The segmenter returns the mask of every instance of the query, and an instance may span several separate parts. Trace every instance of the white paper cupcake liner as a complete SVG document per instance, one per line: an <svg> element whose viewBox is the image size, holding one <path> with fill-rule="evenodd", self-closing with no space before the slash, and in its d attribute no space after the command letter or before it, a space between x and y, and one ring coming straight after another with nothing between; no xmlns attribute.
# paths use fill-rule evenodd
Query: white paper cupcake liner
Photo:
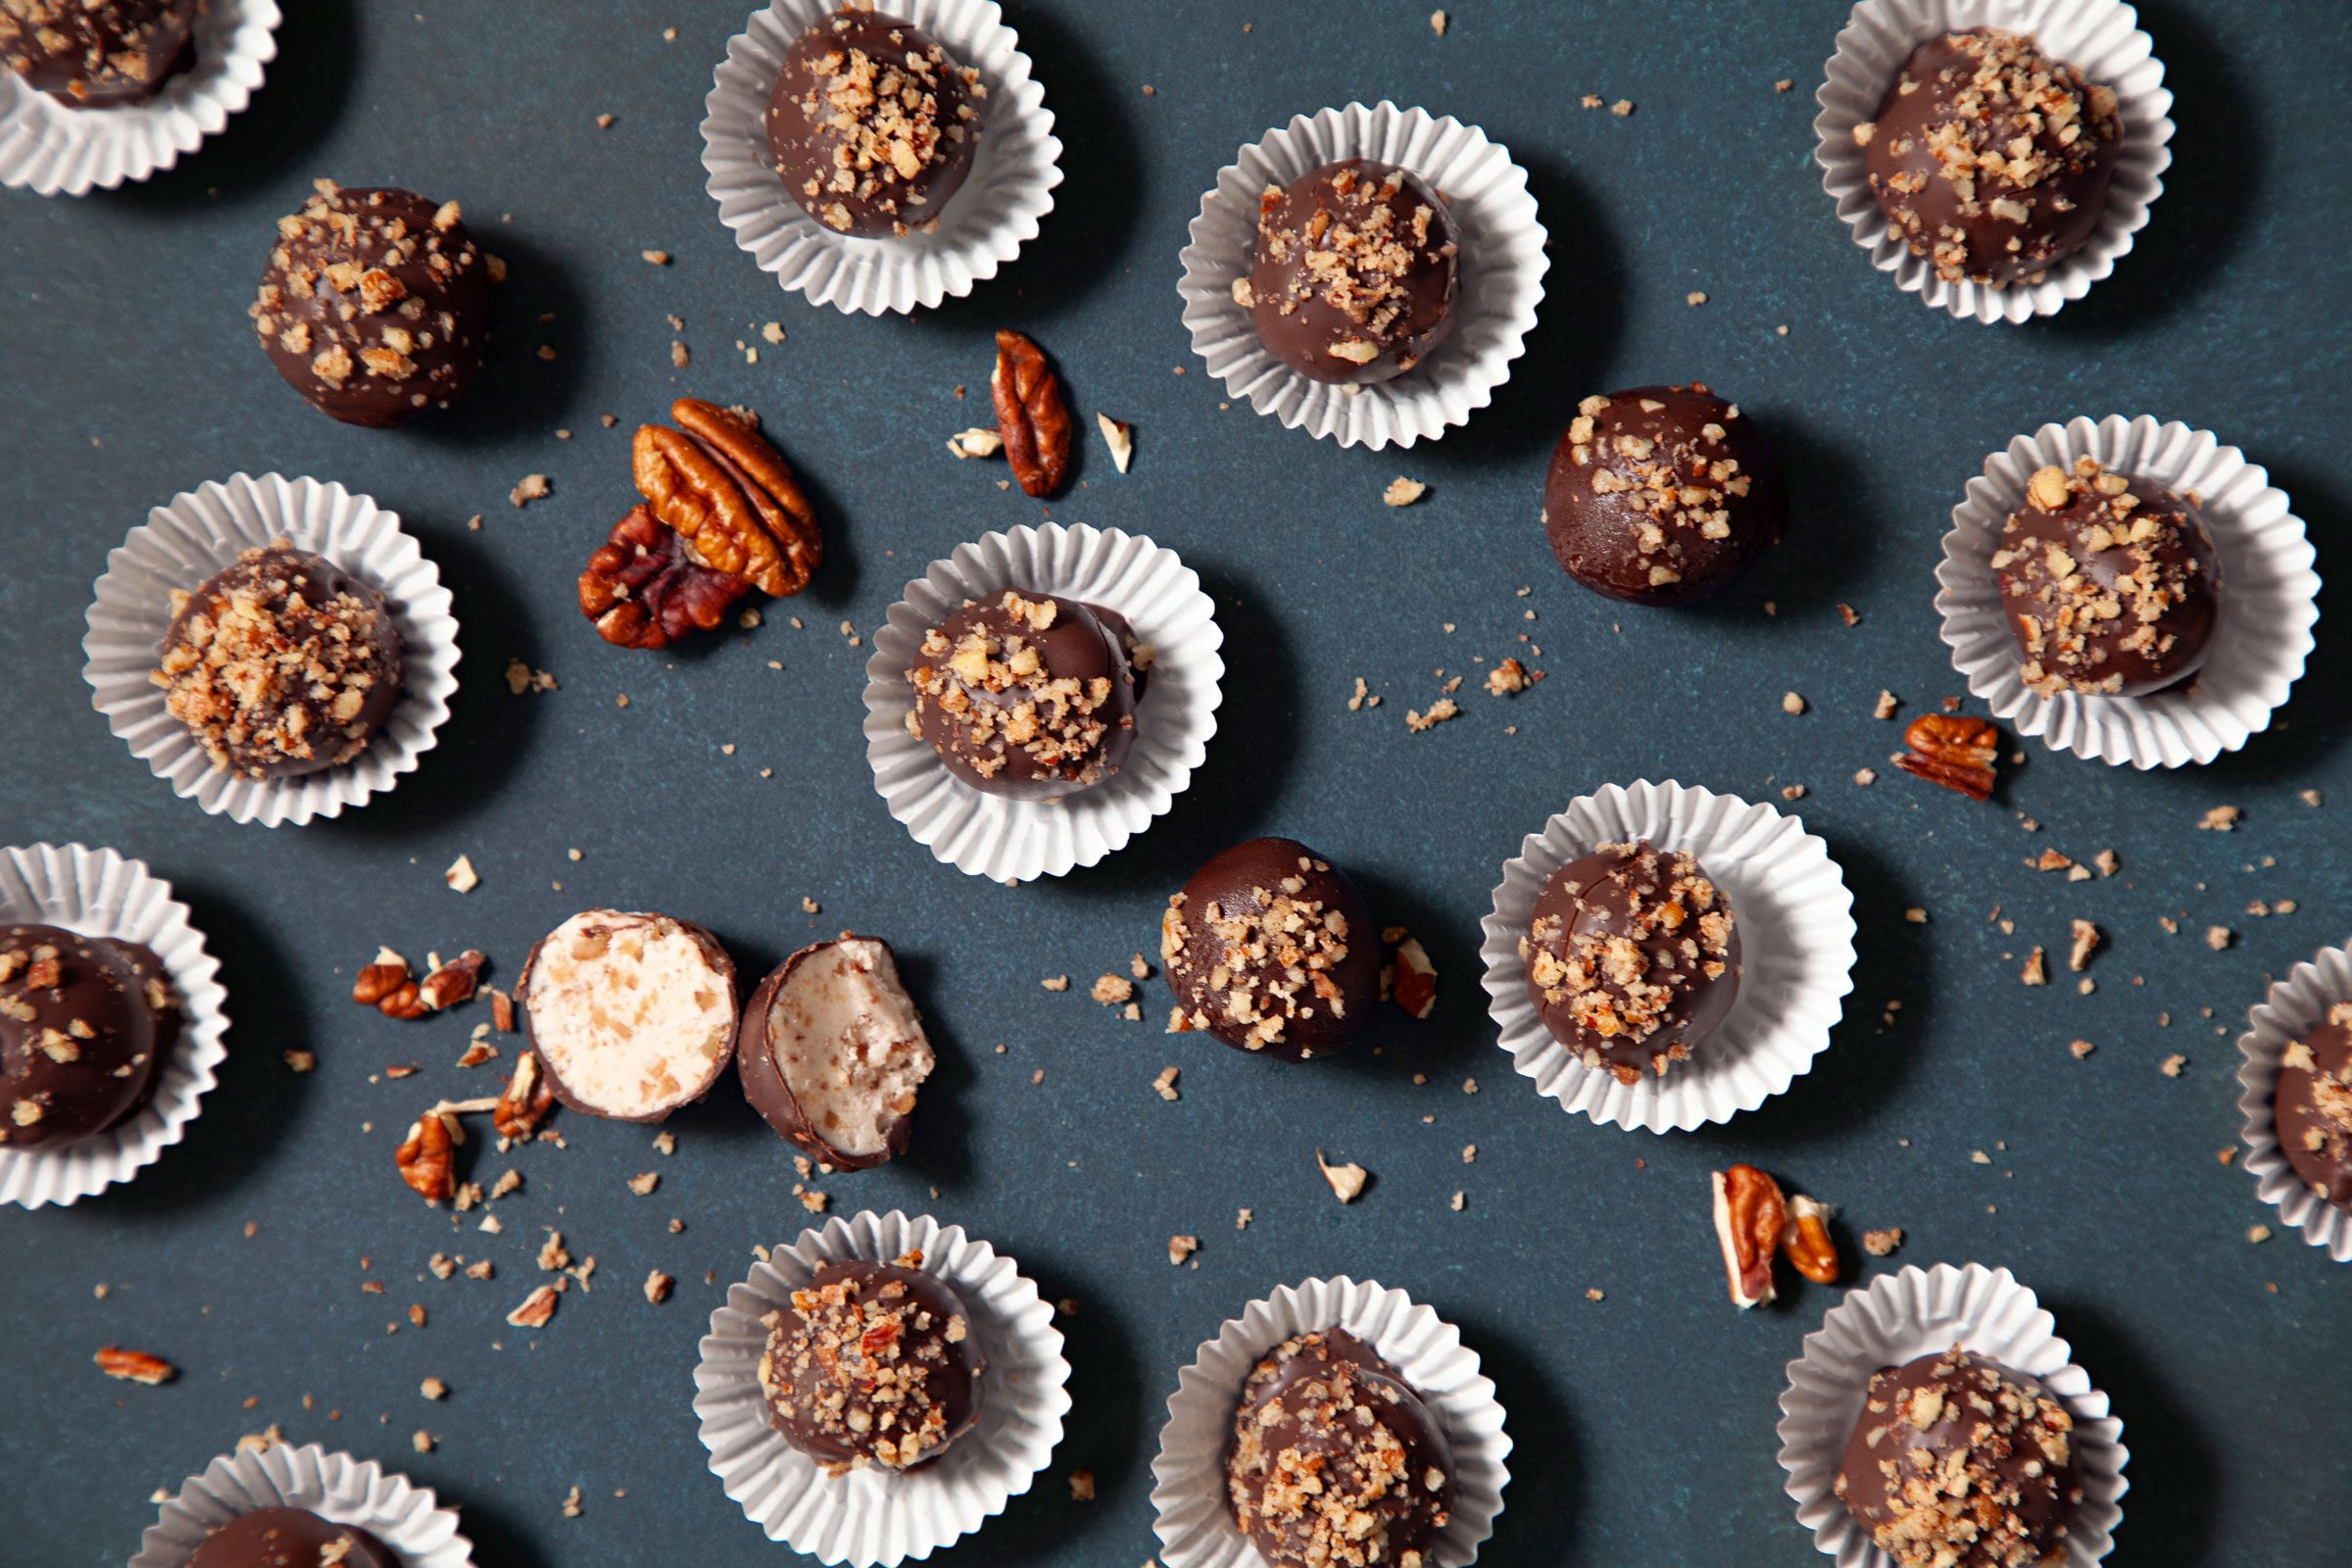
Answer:
<svg viewBox="0 0 2352 1568"><path fill-rule="evenodd" d="M2274 1100L2284 1048L2322 1024L2332 1005L2352 1001L2352 955L2341 947L2323 950L2271 987L2264 1002L2249 1009L2249 1028L2237 1041L2243 1061L2237 1076L2244 1091L2238 1102L2243 1118L2239 1137L2247 1152L2240 1165L2257 1180L2260 1199L2278 1208L2284 1223L2299 1229L2309 1244L2324 1249L2336 1262L2352 1262L2352 1217L2311 1188L2290 1166L2276 1134Z"/></svg>
<svg viewBox="0 0 2352 1568"><path fill-rule="evenodd" d="M2321 583L2306 527L2263 469L2210 432L2148 417L2111 416L2045 425L1989 456L1953 514L1937 574L1941 634L1972 693L1988 704L1993 716L2062 752L2143 769L2209 762L2266 728L2312 653ZM2083 455L2132 477L2157 482L2190 500L2210 534L2217 557L2220 608L2206 662L2189 688L2139 697L2031 694L2021 681L2017 646L2003 612L1991 560L2006 518L2024 506L2031 473L2047 465L2069 469Z"/></svg>
<svg viewBox="0 0 2352 1568"><path fill-rule="evenodd" d="M880 0L878 8L928 31L956 63L977 70L988 95L977 107L983 126L965 181L940 211L938 231L871 239L840 233L811 219L789 194L770 158L763 118L786 52L795 40L838 7L837 0L778 0L751 17L718 67L702 124L707 187L738 244L786 289L848 314L903 314L967 295L1035 238L1060 179L1060 144L1029 60L995 0Z"/></svg>
<svg viewBox="0 0 2352 1568"><path fill-rule="evenodd" d="M1788 1364L1789 1385L1781 1396L1780 1458L1800 1523L1814 1531L1817 1547L1844 1568L1887 1568L1888 1561L1832 1490L1874 1372L1959 1345L2013 1371L2035 1378L2063 1402L2074 1419L2074 1441L2083 1497L2073 1513L2068 1540L2070 1564L2094 1564L2110 1552L2128 1484L2122 1473L2130 1453L2121 1442L2123 1425L2082 1368L2071 1363L2069 1343L2054 1334L2054 1319L2008 1270L1970 1265L1905 1266L1846 1295L1803 1344L1803 1354Z"/></svg>
<svg viewBox="0 0 2352 1568"><path fill-rule="evenodd" d="M1453 1453L1454 1495L1449 1519L1430 1555L1435 1568L1458 1568L1473 1561L1501 1511L1511 1443L1494 1382L1480 1373L1478 1354L1464 1346L1458 1329L1401 1291L1343 1276L1283 1287L1225 1322L1179 1377L1152 1468L1154 1523L1164 1568L1263 1568L1262 1558L1233 1521L1223 1461L1248 1374L1266 1353L1295 1336L1337 1328L1348 1331L1392 1364L1442 1424Z"/></svg>
<svg viewBox="0 0 2352 1568"><path fill-rule="evenodd" d="M1891 273L1898 287L1955 318L2013 322L2053 314L2106 276L2132 245L2163 186L2161 175L2170 164L2172 93L2163 86L2164 69L2132 7L2118 0L1860 0L1838 37L1818 101L1816 159L1837 211L1879 270ZM2099 226L2080 251L2049 269L2038 282L2016 281L1999 288L1938 279L1929 259L1916 256L1893 232L1868 186L1866 155L1851 134L1858 123L1873 121L1914 48L1944 33L1984 26L2034 34L2046 55L2081 68L2087 82L2112 87L2118 95L2123 137Z"/></svg>
<svg viewBox="0 0 2352 1568"><path fill-rule="evenodd" d="M0 924L40 923L144 945L159 956L181 1008L180 1033L149 1103L127 1122L80 1143L55 1150L0 1151L0 1200L29 1208L72 1203L131 1178L183 1137L225 1055L225 993L217 980L218 964L168 882L152 874L145 863L104 849L45 844L0 849Z"/></svg>
<svg viewBox="0 0 2352 1568"><path fill-rule="evenodd" d="M1677 783L1641 781L1579 798L1522 843L1520 857L1507 861L1482 928L1483 982L1502 1048L1539 1091L1598 1123L1662 1132L1721 1122L1783 1092L1811 1066L1841 1015L1856 959L1851 896L1824 841L1773 808ZM1590 1068L1551 1036L1531 999L1519 942L1529 931L1540 893L1552 872L1605 844L1642 841L1693 855L1731 903L1740 939L1742 971L1733 1009L1711 1037L1662 1077L1647 1073L1630 1087L1606 1070Z"/></svg>
<svg viewBox="0 0 2352 1568"><path fill-rule="evenodd" d="M450 593L394 514L331 481L240 473L172 498L111 553L86 617L84 675L111 728L179 795L236 822L298 826L362 804L416 768L447 714L460 654ZM150 681L171 617L170 592L193 589L250 549L281 537L328 561L384 593L403 640L405 670L401 701L365 750L349 763L290 779L257 780L216 769L189 732L166 711L164 691Z"/></svg>
<svg viewBox="0 0 2352 1568"><path fill-rule="evenodd" d="M867 754L877 788L894 815L942 861L998 881L1024 881L1097 863L1165 813L1200 764L1214 728L1224 666L1214 603L1177 555L1147 537L1085 525L1049 524L985 535L931 565L891 609L866 665ZM954 776L929 745L905 727L914 697L905 672L915 664L921 637L961 606L1010 587L1056 595L1115 611L1127 619L1137 643L1152 650L1132 750L1116 776L1054 801L1013 800L986 793Z"/></svg>
<svg viewBox="0 0 2352 1568"><path fill-rule="evenodd" d="M695 1376L700 1434L726 1493L768 1537L826 1563L881 1568L927 1555L972 1532L1028 1490L1061 1439L1070 1371L1051 1306L1011 1259L955 1226L895 1211L834 1218L756 1265L712 1314ZM987 1367L977 1424L933 1463L903 1474L869 1467L831 1477L770 1427L757 1370L768 1337L760 1316L784 1306L823 1263L855 1258L892 1263L911 1250L922 1252L921 1269L946 1281L964 1303Z"/></svg>
<svg viewBox="0 0 2352 1568"><path fill-rule="evenodd" d="M342 1451L327 1452L315 1444L296 1447L281 1445L220 1455L163 1504L160 1519L144 1533L140 1549L127 1568L183 1568L208 1535L241 1514L278 1507L304 1508L331 1521L367 1529L395 1552L404 1568L472 1568L471 1543L461 1533L457 1510L438 1505L433 1492Z"/></svg>
<svg viewBox="0 0 2352 1568"><path fill-rule="evenodd" d="M190 69L169 79L154 98L143 104L97 109L73 109L24 84L14 73L0 71L0 185L29 189L43 195L82 196L94 188L111 189L170 168L247 106L276 49L273 33L281 19L276 0L211 0L192 30L197 57Z"/></svg>
<svg viewBox="0 0 2352 1568"><path fill-rule="evenodd" d="M1222 169L1189 227L1180 290L1194 350L1238 400L1316 436L1375 449L1438 438L1492 401L1533 327L1548 263L1544 230L1525 172L1478 127L1385 101L1300 116L1241 150L1235 163ZM1253 265L1261 194L1268 185L1285 186L1315 168L1349 157L1375 160L1410 170L1441 193L1460 231L1458 327L1420 367L1391 381L1358 387L1318 382L1287 367L1267 351L1232 287Z"/></svg>

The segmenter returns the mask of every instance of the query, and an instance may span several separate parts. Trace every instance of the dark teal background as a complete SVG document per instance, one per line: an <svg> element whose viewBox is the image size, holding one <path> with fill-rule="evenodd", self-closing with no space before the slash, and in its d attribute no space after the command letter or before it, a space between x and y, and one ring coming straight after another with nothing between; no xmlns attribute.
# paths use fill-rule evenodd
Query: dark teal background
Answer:
<svg viewBox="0 0 2352 1568"><path fill-rule="evenodd" d="M1439 39L1423 0L1030 0L1011 9L1066 145L1056 207L1020 260L968 298L911 318L849 318L782 293L736 249L701 186L701 103L743 4L293 0L268 85L220 138L149 184L74 201L0 192L0 841L110 844L174 881L223 963L232 1055L188 1139L131 1185L69 1209L0 1216L0 1560L44 1568L122 1562L155 1513L147 1498L265 1426L380 1459L460 1504L483 1565L779 1562L708 1472L690 1407L696 1338L752 1250L802 1229L786 1150L724 1085L657 1156L645 1129L564 1116L568 1148L528 1150L498 1239L425 1209L395 1177L391 1149L418 1108L490 1083L451 1066L479 1011L397 1025L344 1000L373 949L484 948L510 983L532 940L587 904L661 908L712 925L753 977L811 935L854 925L896 942L943 1048L906 1159L821 1183L837 1209L923 1207L989 1238L1078 1313L1067 1322L1077 1404L1052 1473L947 1561L1122 1568L1152 1553L1149 1463L1175 1374L1221 1320L1279 1283L1345 1270L1407 1289L1460 1325L1498 1381L1518 1448L1489 1564L1813 1564L1773 1455L1782 1368L1838 1295L1811 1285L1744 1317L1726 1303L1707 1217L1707 1170L1750 1158L1836 1204L1855 1276L1941 1260L2008 1265L2038 1292L2126 1424L2131 1482L2118 1564L2341 1562L2352 1535L2352 1274L2291 1235L2216 1152L2236 1143L2234 1033L2271 979L2352 925L2344 594L2327 593L2315 662L2272 731L2211 767L2149 776L2027 749L1985 807L1896 774L1881 687L1914 712L1962 688L1936 634L1933 572L1949 509L1987 452L2047 419L2139 412L2212 428L2271 468L2335 568L2350 512L2342 400L2352 284L2340 92L2352 70L2352 11L2330 0L2142 6L2179 101L2170 188L2117 274L2054 320L1993 328L1931 313L1870 269L1819 188L1810 98L1845 10L1834 0L1460 1ZM1498 864L1575 794L1648 775L1769 799L1792 781L1855 891L1861 956L1850 1012L1810 1077L1729 1126L1665 1139L1593 1126L1538 1097L1494 1046L1474 956ZM171 795L89 710L78 646L91 579L151 504L238 468L335 478L398 511L457 593L464 683L439 747L388 799L300 831L237 827ZM862 646L904 581L964 539L1045 515L1143 531L1182 551L1219 600L1229 675L1209 760L1170 815L1102 866L1015 892L938 865L886 815L861 757ZM1235 149L1297 113L1382 95L1479 122L1529 170L1554 258L1538 328L1496 403L1438 445L1376 454L1314 442L1222 400L1190 352L1175 288L1187 220ZM1152 942L1160 902L1208 852L1262 830L1299 835L1351 869L1440 965L1438 1016L1382 1020L1378 1055L1298 1070L1123 1020L1083 993ZM390 435L332 425L276 381L244 318L278 217L320 175L452 196L510 269L490 369L461 408ZM1561 578L1535 520L1549 446L1583 394L1696 376L1734 396L1781 446L1793 488L1790 540L1717 603L1678 613L1608 606ZM757 407L823 508L830 559L807 597L674 658L605 648L570 603L580 562L629 503L627 433L680 391ZM993 329L1010 323L1055 354L1085 429L1076 485L1044 508L941 449L983 412ZM505 1327L547 1224L600 1269L537 1336ZM2063 955L2075 916L2104 929L2092 996L2016 980L2029 944ZM108 1342L153 1349L184 1370L160 1390L108 1382L89 1360ZM2076 884L2022 864L2044 849L2121 855L2119 877ZM1477 660L1518 654L1550 678L1508 703L1480 691ZM1364 1199L1342 1209L1315 1171L1317 1147L1374 1171ZM1135 469L1117 476L1090 426L1097 409L1136 423ZM1459 720L1408 736L1443 670L1467 674ZM496 1259L493 1284L425 1276L436 1249ZM1894 1224L1910 1238L1894 1260L1859 1259L1859 1231ZM511 697L510 657L555 673L559 691ZM1399 472L1433 487L1408 511L1378 500ZM461 900L440 873L463 851L484 881ZM507 491L536 470L555 494L517 513ZM1165 1262L1174 1232L1202 1238L1197 1270ZM654 1266L680 1280L659 1309L638 1293ZM2244 808L2234 833L2195 830L2220 803ZM1347 710L1358 675L1387 701Z"/></svg>

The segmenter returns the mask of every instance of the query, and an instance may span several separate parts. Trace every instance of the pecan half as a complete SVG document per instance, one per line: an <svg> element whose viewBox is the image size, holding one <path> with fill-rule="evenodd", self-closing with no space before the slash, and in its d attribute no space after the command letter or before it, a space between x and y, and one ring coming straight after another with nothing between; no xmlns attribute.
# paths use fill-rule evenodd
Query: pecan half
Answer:
<svg viewBox="0 0 2352 1568"><path fill-rule="evenodd" d="M487 957L478 950L466 950L458 958L448 961L432 971L418 986L418 1000L425 1010L438 1010L464 1003L474 995Z"/></svg>
<svg viewBox="0 0 2352 1568"><path fill-rule="evenodd" d="M1773 1257L1788 1222L1788 1207L1777 1181L1753 1165L1740 1164L1712 1174L1714 1220L1733 1302L1743 1309L1777 1298L1772 1274Z"/></svg>
<svg viewBox="0 0 2352 1568"><path fill-rule="evenodd" d="M991 379L992 399L1007 460L1020 488L1030 497L1044 497L1058 489L1066 475L1072 439L1071 418L1054 374L1038 344L1017 330L1000 329L997 334L998 356Z"/></svg>
<svg viewBox="0 0 2352 1568"><path fill-rule="evenodd" d="M1788 1218L1780 1240L1781 1251L1803 1277L1819 1284L1834 1285L1838 1277L1839 1265L1836 1248L1827 1228L1830 1207L1806 1196L1797 1195L1788 1200Z"/></svg>
<svg viewBox="0 0 2352 1568"><path fill-rule="evenodd" d="M1930 713L1913 720L1904 733L1908 754L1896 759L1896 765L1911 774L1984 802L1995 785L1994 766L2001 735L1990 721L1952 714Z"/></svg>
<svg viewBox="0 0 2352 1568"><path fill-rule="evenodd" d="M430 1202L452 1200L456 1196L454 1117L435 1109L414 1123L394 1158L406 1184Z"/></svg>
<svg viewBox="0 0 2352 1568"><path fill-rule="evenodd" d="M677 430L651 424L639 427L632 449L633 477L657 517L686 541L695 560L718 571L743 577L771 597L799 593L822 559L821 538L810 503L779 454L748 421L707 401L681 397L670 408Z"/></svg>
<svg viewBox="0 0 2352 1568"><path fill-rule="evenodd" d="M534 1053L526 1050L517 1056L515 1067L493 1110L493 1127L501 1137L518 1142L531 1137L554 1105L553 1085Z"/></svg>
<svg viewBox="0 0 2352 1568"><path fill-rule="evenodd" d="M713 629L723 621L728 608L752 589L749 581L695 562L681 536L664 525L642 504L614 525L606 544L593 553L578 581L578 605L607 642L630 649L659 650L696 630Z"/></svg>
<svg viewBox="0 0 2352 1568"><path fill-rule="evenodd" d="M93 1358L96 1365L109 1377L155 1387L176 1376L176 1367L152 1353L108 1346L96 1351Z"/></svg>

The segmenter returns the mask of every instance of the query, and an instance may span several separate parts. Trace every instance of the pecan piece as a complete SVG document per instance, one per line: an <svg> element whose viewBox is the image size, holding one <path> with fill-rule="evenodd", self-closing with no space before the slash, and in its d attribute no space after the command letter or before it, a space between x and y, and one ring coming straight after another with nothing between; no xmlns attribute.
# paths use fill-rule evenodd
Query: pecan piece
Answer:
<svg viewBox="0 0 2352 1568"><path fill-rule="evenodd" d="M478 950L467 950L458 957L435 968L418 986L418 1000L425 1010L438 1010L464 1003L474 996L487 957Z"/></svg>
<svg viewBox="0 0 2352 1568"><path fill-rule="evenodd" d="M386 949L380 949L374 960L363 967L355 978L352 999L357 1004L375 1006L388 1016L401 1019L419 1017L424 1009L406 959Z"/></svg>
<svg viewBox="0 0 2352 1568"><path fill-rule="evenodd" d="M431 1203L451 1200L456 1196L455 1157L455 1117L436 1108L418 1119L395 1153L395 1161L406 1184Z"/></svg>
<svg viewBox="0 0 2352 1568"><path fill-rule="evenodd" d="M1714 1220L1733 1302L1743 1309L1777 1298L1772 1273L1772 1260L1788 1223L1788 1208L1780 1187L1770 1175L1751 1165L1740 1164L1712 1174Z"/></svg>
<svg viewBox="0 0 2352 1568"><path fill-rule="evenodd" d="M822 556L821 539L808 499L776 450L746 420L703 400L681 397L670 408L678 429L650 424L639 427L632 449L633 477L657 517L688 543L691 558L721 572L743 577L771 597L788 595L804 589Z"/></svg>
<svg viewBox="0 0 2352 1568"><path fill-rule="evenodd" d="M93 1358L96 1365L109 1377L153 1386L167 1382L176 1375L176 1367L152 1353L108 1346L96 1351Z"/></svg>
<svg viewBox="0 0 2352 1568"><path fill-rule="evenodd" d="M997 332L998 358L991 379L992 399L1007 461L1024 493L1034 498L1050 495L1060 486L1067 472L1072 437L1071 418L1054 374L1038 344L1017 330L1002 329Z"/></svg>
<svg viewBox="0 0 2352 1568"><path fill-rule="evenodd" d="M1995 783L1994 767L2001 733L1990 721L1951 714L1930 713L1913 720L1903 735L1909 753L1896 759L1896 765L1911 774L1983 801L1989 798Z"/></svg>
<svg viewBox="0 0 2352 1568"><path fill-rule="evenodd" d="M1838 1277L1839 1265L1835 1244L1828 1231L1827 1221L1833 1211L1829 1206L1801 1194L1788 1200L1788 1218L1780 1241L1782 1252L1802 1276L1818 1284L1834 1285Z"/></svg>
<svg viewBox="0 0 2352 1568"><path fill-rule="evenodd" d="M578 604L605 641L623 647L657 651L693 631L716 628L733 603L751 591L751 582L694 561L684 538L664 525L642 504L614 525L606 544L593 553L578 581Z"/></svg>
<svg viewBox="0 0 2352 1568"><path fill-rule="evenodd" d="M500 1136L517 1142L530 1138L554 1105L553 1084L534 1052L526 1051L517 1055L515 1067L493 1110L493 1127Z"/></svg>
<svg viewBox="0 0 2352 1568"><path fill-rule="evenodd" d="M532 1290L520 1304L507 1316L506 1321L513 1326L528 1328L543 1328L554 1316L558 1302L558 1291L554 1286L540 1285Z"/></svg>
<svg viewBox="0 0 2352 1568"><path fill-rule="evenodd" d="M1395 945L1389 996L1393 1002L1414 1019L1427 1019L1436 1006L1437 978L1433 963L1417 939L1405 934Z"/></svg>

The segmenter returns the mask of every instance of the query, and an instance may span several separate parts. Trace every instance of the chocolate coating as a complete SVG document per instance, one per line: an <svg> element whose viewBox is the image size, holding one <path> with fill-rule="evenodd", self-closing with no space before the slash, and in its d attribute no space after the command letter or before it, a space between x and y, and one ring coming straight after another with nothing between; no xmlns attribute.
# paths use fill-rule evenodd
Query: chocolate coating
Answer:
<svg viewBox="0 0 2352 1568"><path fill-rule="evenodd" d="M2067 1521L2082 1495L2069 1412L2039 1382L1956 1348L1875 1373L1834 1487L1850 1513L1898 1568L2065 1568Z"/></svg>
<svg viewBox="0 0 2352 1568"><path fill-rule="evenodd" d="M858 1260L829 1263L816 1271L809 1285L793 1293L791 1307L768 1313L769 1339L758 1371L773 1427L796 1448L813 1457L835 1475L871 1465L905 1471L934 1462L972 1427L979 1412L987 1365L962 1303L947 1283L918 1269L920 1254L910 1254L904 1266Z"/></svg>
<svg viewBox="0 0 2352 1568"><path fill-rule="evenodd" d="M837 231L861 236L900 235L932 225L968 174L982 127L977 105L987 94L976 71L958 65L929 33L894 16L846 7L820 20L789 47L763 118L773 165L793 199L816 220Z"/></svg>
<svg viewBox="0 0 2352 1568"><path fill-rule="evenodd" d="M1449 337L1456 324L1458 231L1443 200L1410 171L1366 160L1346 160L1311 171L1284 188L1268 187L1261 197L1255 255L1249 279L1234 288L1267 349L1289 367L1318 381L1357 384L1384 382L1408 372Z"/></svg>
<svg viewBox="0 0 2352 1568"><path fill-rule="evenodd" d="M2157 692L2187 677L2203 664L2219 609L2218 564L2207 529L2178 495L2160 487L2106 470L2085 457L2071 475L2051 466L2030 480L2027 505L2007 518L1991 561L2003 608L2021 652L2021 678L2029 690L2045 697L2069 690L2085 695L2137 696Z"/></svg>
<svg viewBox="0 0 2352 1568"><path fill-rule="evenodd" d="M64 1149L118 1126L146 1106L176 1033L176 1013L159 957L143 947L40 924L0 927L0 1148L24 1151Z"/></svg>
<svg viewBox="0 0 2352 1568"><path fill-rule="evenodd" d="M2277 1135L2290 1166L2317 1194L2338 1208L2352 1214L2352 1002L2332 1006L2326 1022L2286 1048L2275 1092L2274 1118Z"/></svg>
<svg viewBox="0 0 2352 1568"><path fill-rule="evenodd" d="M170 78L194 65L193 24L203 9L202 0L0 0L0 67L70 108L101 108L142 103L154 97Z"/></svg>
<svg viewBox="0 0 2352 1568"><path fill-rule="evenodd" d="M1345 1330L1332 1330L1289 1340L1258 1362L1245 1383L1226 1458L1229 1504L1237 1525L1274 1568L1388 1568L1426 1551L1448 1520L1454 1482L1451 1450L1441 1424L1392 1365Z"/></svg>
<svg viewBox="0 0 2352 1568"><path fill-rule="evenodd" d="M1296 1061L1329 1055L1345 1048L1368 1019L1378 998L1380 958L1377 929L1362 894L1346 874L1295 839L1267 837L1237 844L1202 864L1163 911L1159 954L1177 1003L1169 1023L1171 1033L1204 1029L1234 1048Z"/></svg>
<svg viewBox="0 0 2352 1568"><path fill-rule="evenodd" d="M1116 774L1134 745L1138 687L1120 636L1093 608L1072 600L1009 588L990 601L967 603L925 636L918 652L923 662L906 672L915 694L907 729L931 745L954 775L986 792L1021 799L1054 798L1094 786Z"/></svg>
<svg viewBox="0 0 2352 1568"><path fill-rule="evenodd" d="M2113 89L2085 83L2080 70L2041 55L2033 36L1984 28L1944 35L1917 46L1880 107L1877 120L1855 130L1865 149L1869 185L1897 237L1949 283L1968 279L1997 288L2020 278L2031 280L2082 247L2099 224L2121 142L2122 124Z"/></svg>
<svg viewBox="0 0 2352 1568"><path fill-rule="evenodd" d="M1729 902L1690 856L1642 843L1606 846L1552 872L1541 893L1521 952L1527 963L1529 995L1551 1034L1590 1068L1606 1068L1623 1084L1637 1083L1644 1070L1663 1076L1673 1062L1686 1059L1713 1033L1733 1007L1740 975L1740 935Z"/></svg>
<svg viewBox="0 0 2352 1568"><path fill-rule="evenodd" d="M1766 437L1740 410L1696 382L1684 386L1649 386L1586 399L1555 449L1546 481L1542 520L1554 555L1571 577L1598 594L1629 602L1668 606L1691 603L1715 593L1740 572L1764 546L1781 540L1788 508L1779 463Z"/></svg>
<svg viewBox="0 0 2352 1568"><path fill-rule="evenodd" d="M397 188L343 188L321 179L301 212L279 220L277 239L250 314L263 348L282 377L312 405L342 422L372 427L396 426L428 407L445 408L467 389L481 365L490 327L490 289L497 263L475 247L455 201L440 204Z"/></svg>
<svg viewBox="0 0 2352 1568"><path fill-rule="evenodd" d="M342 764L359 756L398 704L403 668L403 643L383 594L318 556L294 549L283 539L242 553L238 561L183 596L174 594L174 614L162 643L157 680L165 689L167 710L187 729L219 769L257 779L293 777Z"/></svg>
<svg viewBox="0 0 2352 1568"><path fill-rule="evenodd" d="M356 1525L334 1523L303 1508L284 1507L256 1510L236 1517L213 1532L191 1554L187 1568L401 1568L400 1559L373 1534ZM342 1555L330 1557L327 1552L340 1544Z"/></svg>

